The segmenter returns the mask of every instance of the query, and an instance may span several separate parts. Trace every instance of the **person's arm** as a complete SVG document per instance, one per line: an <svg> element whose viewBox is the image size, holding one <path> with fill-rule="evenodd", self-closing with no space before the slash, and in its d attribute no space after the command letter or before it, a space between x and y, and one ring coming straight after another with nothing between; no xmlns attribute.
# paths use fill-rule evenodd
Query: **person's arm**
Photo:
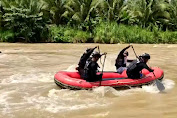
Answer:
<svg viewBox="0 0 177 118"><path fill-rule="evenodd" d="M92 48L85 54L90 55L91 55L91 54L97 47L97 46L93 48Z"/></svg>
<svg viewBox="0 0 177 118"><path fill-rule="evenodd" d="M132 45L130 45L128 46L121 50L123 51L119 52L123 54L125 50L126 50Z"/></svg>
<svg viewBox="0 0 177 118"><path fill-rule="evenodd" d="M84 53L81 58L83 60L87 60L95 49L98 47L96 46L95 48L91 48L88 52Z"/></svg>
<svg viewBox="0 0 177 118"><path fill-rule="evenodd" d="M96 75L98 66L98 64L94 62L91 62L90 68L93 73L91 74Z"/></svg>
<svg viewBox="0 0 177 118"><path fill-rule="evenodd" d="M149 72L153 72L155 70L150 69L147 65L148 64L144 64L144 68L148 70Z"/></svg>
<svg viewBox="0 0 177 118"><path fill-rule="evenodd" d="M136 60L137 59L127 59L127 62L132 62Z"/></svg>

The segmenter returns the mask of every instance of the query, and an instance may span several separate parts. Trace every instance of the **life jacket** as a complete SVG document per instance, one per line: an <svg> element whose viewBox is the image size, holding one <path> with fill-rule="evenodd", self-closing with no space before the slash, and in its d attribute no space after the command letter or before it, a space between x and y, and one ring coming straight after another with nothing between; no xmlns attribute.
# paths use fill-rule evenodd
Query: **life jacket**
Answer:
<svg viewBox="0 0 177 118"><path fill-rule="evenodd" d="M80 68L84 68L87 58L85 57L87 56L85 52L81 57L78 65L79 65Z"/></svg>
<svg viewBox="0 0 177 118"><path fill-rule="evenodd" d="M129 64L127 68L127 72L132 72L132 70L133 70L137 67L137 63L139 63L139 61L138 60L134 60L133 62Z"/></svg>
<svg viewBox="0 0 177 118"><path fill-rule="evenodd" d="M123 59L116 59L116 61L115 65L117 69L120 67L126 67L126 62L125 58Z"/></svg>
<svg viewBox="0 0 177 118"><path fill-rule="evenodd" d="M81 57L78 65L80 66L78 67L84 69L86 62L87 61L94 50L95 48L91 49L87 49L87 50Z"/></svg>
<svg viewBox="0 0 177 118"><path fill-rule="evenodd" d="M88 79L89 78L88 74L89 76L89 66L91 62L91 59L88 59L86 62L85 66L84 67L84 79Z"/></svg>

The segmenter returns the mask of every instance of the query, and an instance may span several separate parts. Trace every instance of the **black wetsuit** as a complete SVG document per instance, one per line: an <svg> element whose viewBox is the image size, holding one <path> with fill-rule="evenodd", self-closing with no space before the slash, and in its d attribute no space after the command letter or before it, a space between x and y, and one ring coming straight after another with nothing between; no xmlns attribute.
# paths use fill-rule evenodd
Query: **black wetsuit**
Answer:
<svg viewBox="0 0 177 118"><path fill-rule="evenodd" d="M127 68L127 74L128 78L136 79L140 78L140 72L142 69L146 69L151 72L155 71L151 69L150 69L145 62L141 62L133 61Z"/></svg>
<svg viewBox="0 0 177 118"><path fill-rule="evenodd" d="M78 66L79 64L78 70L81 77L82 78L84 78L84 69L86 62L89 58L92 53L96 47L94 48L88 49L86 53L85 53L81 56Z"/></svg>
<svg viewBox="0 0 177 118"><path fill-rule="evenodd" d="M124 63L125 59L124 61L124 51L130 47L131 46L128 46L121 51L120 52L116 59L115 65L117 70L119 67L126 67L126 63ZM132 60L127 60L128 62L132 62Z"/></svg>
<svg viewBox="0 0 177 118"><path fill-rule="evenodd" d="M89 60L91 61L87 61L84 69L84 79L89 82L100 81L102 78L102 74L98 75L97 75L99 64L98 66L97 62L93 61Z"/></svg>

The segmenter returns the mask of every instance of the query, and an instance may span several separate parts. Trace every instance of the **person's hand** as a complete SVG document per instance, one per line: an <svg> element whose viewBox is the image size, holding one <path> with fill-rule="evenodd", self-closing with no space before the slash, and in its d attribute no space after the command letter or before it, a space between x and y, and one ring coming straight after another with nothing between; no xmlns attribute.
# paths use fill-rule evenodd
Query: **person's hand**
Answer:
<svg viewBox="0 0 177 118"><path fill-rule="evenodd" d="M95 50L97 47L98 49L98 46L94 46L96 47L90 49Z"/></svg>
<svg viewBox="0 0 177 118"><path fill-rule="evenodd" d="M103 74L103 73L101 73L100 75L102 78Z"/></svg>
<svg viewBox="0 0 177 118"><path fill-rule="evenodd" d="M108 54L105 52L102 54L100 55L102 56Z"/></svg>
<svg viewBox="0 0 177 118"><path fill-rule="evenodd" d="M128 49L131 45L128 45L130 46L127 46Z"/></svg>
<svg viewBox="0 0 177 118"><path fill-rule="evenodd" d="M97 46L93 47L95 48L91 48L94 50L99 47Z"/></svg>
<svg viewBox="0 0 177 118"><path fill-rule="evenodd" d="M104 52L103 55L106 55L108 53Z"/></svg>
<svg viewBox="0 0 177 118"><path fill-rule="evenodd" d="M133 47L134 46L130 44L129 47Z"/></svg>

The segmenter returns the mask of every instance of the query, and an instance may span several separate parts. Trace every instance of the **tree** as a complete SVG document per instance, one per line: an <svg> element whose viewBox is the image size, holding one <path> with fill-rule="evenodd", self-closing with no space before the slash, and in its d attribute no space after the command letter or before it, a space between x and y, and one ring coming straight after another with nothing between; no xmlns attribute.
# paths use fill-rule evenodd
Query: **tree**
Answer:
<svg viewBox="0 0 177 118"><path fill-rule="evenodd" d="M146 27L150 24L148 23L152 23L153 21L152 12L153 14L152 8L153 0L129 0L127 4L127 5L129 9L130 13L134 19L134 24L137 24L141 26L142 27Z"/></svg>
<svg viewBox="0 0 177 118"><path fill-rule="evenodd" d="M163 30L166 30L170 25L170 20L171 18L169 10L170 12L170 6L168 1L166 0L154 0L154 3L152 7L153 13L153 15L152 13L155 22L159 27L160 28Z"/></svg>
<svg viewBox="0 0 177 118"><path fill-rule="evenodd" d="M0 31L2 27L2 22L3 10L2 2L0 0Z"/></svg>
<svg viewBox="0 0 177 118"><path fill-rule="evenodd" d="M175 30L177 30L177 0L172 0L169 2L170 6L170 10L169 10L171 18L170 19L170 23L168 24L170 24L169 28L170 26L170 29Z"/></svg>
<svg viewBox="0 0 177 118"><path fill-rule="evenodd" d="M95 18L94 20L92 19L96 17L96 15L95 10L97 6L102 0L67 0L65 7L66 9L65 14L64 12L63 16L68 19L69 23L69 24L73 26L78 25L78 27L80 27L84 30L92 30L92 28L94 24Z"/></svg>
<svg viewBox="0 0 177 118"><path fill-rule="evenodd" d="M25 42L37 42L41 40L43 36L41 35L46 33L43 33L46 29L45 21L43 19L43 14L42 10L43 8L43 4L38 1L34 0L2 0L2 2L4 6L5 13L3 16L5 23L5 27L14 32L16 37L17 38L21 37Z"/></svg>
<svg viewBox="0 0 177 118"><path fill-rule="evenodd" d="M52 23L56 24L57 25L61 24L66 23L65 18L64 20L63 14L65 11L66 10L64 6L66 2L66 0L43 0L45 4L45 9L48 13L49 12L50 15L49 16L52 21Z"/></svg>
<svg viewBox="0 0 177 118"><path fill-rule="evenodd" d="M100 17L103 17L101 18L105 19L110 22L114 21L119 22L125 18L125 11L124 13L125 7L125 0L104 0L101 2L100 3L97 8L97 11Z"/></svg>
<svg viewBox="0 0 177 118"><path fill-rule="evenodd" d="M160 27L165 30L166 28L169 24L170 15L169 12L169 3L165 0L129 0L127 4L128 7L131 14L134 19L134 23L139 25L144 28L145 27L151 26L153 23L153 25L157 25L160 29Z"/></svg>

